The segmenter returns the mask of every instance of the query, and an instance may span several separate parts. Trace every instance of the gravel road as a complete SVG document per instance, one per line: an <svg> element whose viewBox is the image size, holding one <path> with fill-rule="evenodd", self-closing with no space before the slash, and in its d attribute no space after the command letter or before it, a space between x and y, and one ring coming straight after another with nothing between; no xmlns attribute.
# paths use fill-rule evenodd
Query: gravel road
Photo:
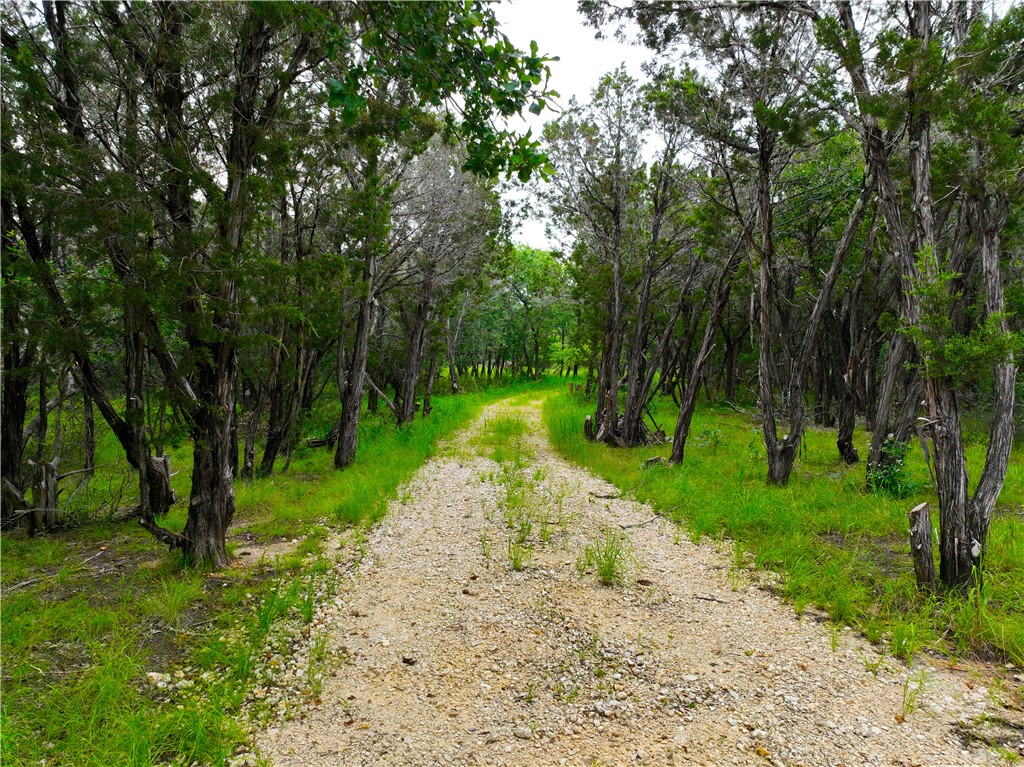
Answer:
<svg viewBox="0 0 1024 767"><path fill-rule="evenodd" d="M346 578L342 594L321 609L333 648L343 658L323 689L319 704L258 734L256 745L264 759L278 767L402 765L729 765L958 767L1002 764L1013 743L999 754L977 738L983 720L1007 717L999 687L984 673L921 657L911 666L879 655L879 649L849 630L838 631L815 614L800 615L756 582L761 576L734 563L730 544L693 541L644 505L620 498L615 488L553 454L540 420L540 402L519 400L494 405L423 467L370 536L362 566ZM507 549L508 531L498 504L506 492L498 466L473 441L503 412L524 419L529 427L528 503L535 514L529 559L522 571L513 571ZM620 535L631 558L621 583L608 588L576 566L582 551L606 530ZM550 538L542 544L540 527L546 516Z"/></svg>

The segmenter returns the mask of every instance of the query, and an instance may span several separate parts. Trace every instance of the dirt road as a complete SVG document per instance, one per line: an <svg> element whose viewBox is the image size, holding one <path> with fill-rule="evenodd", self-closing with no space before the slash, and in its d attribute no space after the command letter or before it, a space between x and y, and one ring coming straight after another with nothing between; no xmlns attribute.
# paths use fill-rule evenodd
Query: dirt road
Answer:
<svg viewBox="0 0 1024 767"><path fill-rule="evenodd" d="M979 677L919 660L913 667L885 658L866 640L795 610L749 580L755 575L732 562L730 545L692 541L645 506L618 497L615 488L555 456L547 441L537 401L495 405L421 470L369 539L367 555L332 614L332 643L346 658L326 684L319 706L258 736L257 744L265 759L278 767L409 765L895 765L931 767L1005 763L998 755L961 734L961 726L998 707L998 695ZM499 506L507 494L507 475L473 442L499 414L511 411L529 425L526 501L534 516L523 547L509 549L510 532ZM579 573L578 558L604 531L614 531L632 556L620 585L603 587L594 572ZM516 555L525 558L521 572L512 567Z"/></svg>

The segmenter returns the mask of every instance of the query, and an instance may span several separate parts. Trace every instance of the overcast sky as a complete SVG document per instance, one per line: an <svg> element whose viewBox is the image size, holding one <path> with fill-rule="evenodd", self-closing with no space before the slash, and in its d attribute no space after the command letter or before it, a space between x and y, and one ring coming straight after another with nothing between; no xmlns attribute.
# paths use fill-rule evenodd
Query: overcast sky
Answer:
<svg viewBox="0 0 1024 767"><path fill-rule="evenodd" d="M504 0L496 5L496 15L510 41L522 50L529 50L530 40L536 40L541 55L558 56L561 60L550 63L552 88L560 94L559 102L564 106L574 94L580 102L585 102L601 76L625 62L632 76L642 79L641 64L652 56L646 48L624 44L612 38L598 40L594 38L595 30L584 25L582 16L577 12L575 0ZM539 248L547 248L555 246L544 234L544 220L532 219L522 224L514 235L514 240ZM543 124L556 115L546 110L541 116L528 115L526 124L533 129L534 136L539 136ZM523 121L511 122L512 128L523 128ZM507 199L516 195L506 194Z"/></svg>

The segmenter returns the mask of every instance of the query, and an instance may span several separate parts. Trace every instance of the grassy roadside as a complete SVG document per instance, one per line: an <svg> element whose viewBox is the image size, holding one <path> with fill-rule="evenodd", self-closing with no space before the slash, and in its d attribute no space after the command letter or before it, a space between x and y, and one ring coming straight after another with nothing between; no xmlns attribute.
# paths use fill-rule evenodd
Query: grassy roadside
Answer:
<svg viewBox="0 0 1024 767"><path fill-rule="evenodd" d="M316 602L331 595L331 558L357 558L360 529L378 520L398 489L435 450L439 440L469 422L485 404L524 390L552 385L542 381L496 386L454 397L436 397L432 414L398 430L379 416L364 419L357 462L344 472L335 472L329 452L298 447L288 472L236 486L237 511L229 548L238 552L292 539L288 554L215 573L197 572L160 548L147 533L130 522L95 521L36 540L8 534L0 541L2 600L0 642L3 659L0 762L6 765L65 765L76 767L229 764L248 738L239 716L243 709L257 717L286 711L288 695L318 696L323 649L307 652L289 694L267 694L269 647L284 655L310 633ZM180 530L187 500L187 445L176 450L174 465L185 469L174 480L181 501L164 522ZM329 532L354 528L353 546L327 553L321 543Z"/></svg>
<svg viewBox="0 0 1024 767"><path fill-rule="evenodd" d="M922 647L959 655L979 655L1024 664L1024 456L1016 449L991 530L984 588L963 596L937 598L919 594L914 582L907 538L907 510L924 499L935 503L926 466L918 453L907 454L906 496L898 499L864 492L864 463L848 467L838 458L832 431L810 430L787 488L771 488L765 484L766 465L759 427L750 417L723 409L707 408L696 413L683 467L659 465L643 469L644 459L669 453L667 448L614 449L584 440L582 423L591 406L563 392L545 401L544 418L556 449L565 457L589 469L683 525L695 539L705 536L734 541L734 566L739 569L751 566L780 573L779 590L800 611L810 604L827 611L834 620L857 627L873 642L883 643L893 654L907 658ZM670 400L655 403L655 418L672 428L676 412ZM968 464L977 467L983 463L985 446L981 441L968 447ZM862 456L866 454L866 435L858 433L855 440Z"/></svg>

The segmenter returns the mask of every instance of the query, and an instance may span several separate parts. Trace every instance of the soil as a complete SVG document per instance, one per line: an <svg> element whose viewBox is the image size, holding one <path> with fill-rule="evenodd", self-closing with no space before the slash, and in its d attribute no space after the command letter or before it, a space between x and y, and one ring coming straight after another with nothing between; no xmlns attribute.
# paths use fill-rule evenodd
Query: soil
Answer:
<svg viewBox="0 0 1024 767"><path fill-rule="evenodd" d="M793 609L756 583L760 576L733 561L729 543L692 542L679 528L553 452L540 419L540 401L514 406L507 402L488 408L477 422L426 464L393 504L384 522L369 534L361 567L348 571L342 593L320 609L334 650L342 659L318 699L297 717L257 734L259 754L276 767L403 765L729 765L959 767L1002 764L1009 751L1019 749L1013 682L919 656L911 666L886 656L859 635ZM557 523L546 545L531 531L532 556L523 571L512 570L506 544L509 534L497 504L504 493L497 465L472 445L490 418L511 411L528 422L532 461L526 469L536 513ZM608 529L624 537L631 560L621 583L608 587L576 566L581 552ZM998 734L986 734L984 722L1008 721Z"/></svg>

